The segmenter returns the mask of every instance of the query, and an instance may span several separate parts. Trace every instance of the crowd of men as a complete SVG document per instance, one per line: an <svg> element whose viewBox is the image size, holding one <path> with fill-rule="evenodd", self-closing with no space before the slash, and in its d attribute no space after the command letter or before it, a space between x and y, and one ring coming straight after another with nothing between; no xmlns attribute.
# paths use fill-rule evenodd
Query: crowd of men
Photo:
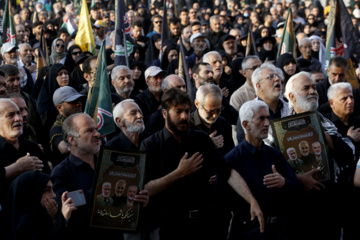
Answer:
<svg viewBox="0 0 360 240"><path fill-rule="evenodd" d="M114 66L115 34L115 0L88 2L97 51L105 41L107 69L111 86L112 112L117 131L102 137L93 119L84 113L87 97L97 71L97 55L81 49L75 42L77 31L70 33L63 23L70 21L79 26L80 7L69 1L55 1L51 2L21 0L12 10L16 31L16 45L8 42L1 45L0 89L0 223L7 230L0 234L0 239L63 239L94 238L117 235L119 239L140 240L214 239L218 240L249 239L357 239L360 192L360 124L359 53L354 53L350 61L341 56L334 56L325 70L326 26L328 22L330 3L322 5L320 1L240 0L191 1L161 1L125 0L127 18L131 26L136 44L129 56L129 65ZM104 146L120 150L142 151L146 153L144 188L128 184L123 180L101 183L103 192L94 194L93 183L99 160L100 149ZM303 141L285 150L285 155L277 149L270 121L307 112L316 112L324 138L311 143ZM141 213L136 231L124 231L89 227L90 201L94 197L104 206L127 203L132 207L134 203L141 204ZM41 204L40 210L34 207L12 209L14 186L24 174L36 170L44 173L51 179L44 190L32 193L39 196L36 204ZM292 53L277 54L289 8L291 9L298 48L296 55ZM38 69L40 40L42 29L49 49L49 66ZM359 33L360 1L351 1L347 9L355 30ZM76 207L66 193L81 189L88 204ZM179 58L183 53L188 67L189 81L179 76ZM320 163L327 152L329 180L323 181L316 180L325 168ZM248 32L253 34L256 49L250 54L246 54ZM169 37L164 43L161 36L166 6ZM317 163L315 167L302 172L295 169L308 162ZM356 69L356 82L347 82L348 69ZM180 52L180 39L185 52Z"/></svg>

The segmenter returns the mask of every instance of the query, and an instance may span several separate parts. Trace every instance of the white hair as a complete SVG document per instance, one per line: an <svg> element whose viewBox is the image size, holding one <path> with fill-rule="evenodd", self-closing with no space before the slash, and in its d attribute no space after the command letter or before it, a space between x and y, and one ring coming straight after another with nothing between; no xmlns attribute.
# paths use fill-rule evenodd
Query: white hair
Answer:
<svg viewBox="0 0 360 240"><path fill-rule="evenodd" d="M218 55L221 59L221 56L219 52L215 51L210 51L203 55L203 62L209 63L210 65L210 61L209 56L212 55Z"/></svg>
<svg viewBox="0 0 360 240"><path fill-rule="evenodd" d="M311 41L310 38L306 37L304 38L302 38L299 42L299 47L301 47L306 43L310 43L311 45Z"/></svg>
<svg viewBox="0 0 360 240"><path fill-rule="evenodd" d="M165 89L169 89L169 81L171 81L173 79L178 78L185 82L183 78L178 75L174 74L171 74L166 77L164 79L161 84L161 88L163 92L164 90Z"/></svg>
<svg viewBox="0 0 360 240"><path fill-rule="evenodd" d="M29 45L30 49L32 49L31 45L28 43L23 43L18 45L19 49L18 51L21 52L23 51L23 47L27 45L28 47Z"/></svg>
<svg viewBox="0 0 360 240"><path fill-rule="evenodd" d="M221 89L216 85L211 83L207 83L199 87L196 93L196 99L203 107L205 98L207 95L211 95L221 100L222 98L222 94Z"/></svg>
<svg viewBox="0 0 360 240"><path fill-rule="evenodd" d="M287 149L287 153L288 155L290 151L295 151L296 153L296 149L293 147L291 147Z"/></svg>
<svg viewBox="0 0 360 240"><path fill-rule="evenodd" d="M331 85L327 92L327 96L329 100L334 98L340 90L344 90L345 89L352 91L352 87L350 83L346 82L341 82Z"/></svg>
<svg viewBox="0 0 360 240"><path fill-rule="evenodd" d="M242 62L241 66L242 70L245 70L248 66L247 67L247 62L252 59L256 59L260 60L260 58L258 56L254 55L249 55L245 57Z"/></svg>
<svg viewBox="0 0 360 240"><path fill-rule="evenodd" d="M121 129L121 126L116 122L116 118L122 118L122 117L124 113L124 103L126 103L130 102L134 103L136 102L132 99L126 99L120 102L114 107L113 112L113 118L116 125Z"/></svg>
<svg viewBox="0 0 360 240"><path fill-rule="evenodd" d="M116 77L119 70L125 70L129 71L132 76L132 72L131 69L124 65L119 65L115 67L112 70L111 75L111 79L114 80L115 80Z"/></svg>
<svg viewBox="0 0 360 240"><path fill-rule="evenodd" d="M267 104L264 102L260 100L255 99L246 102L242 105L239 112L239 116L241 125L243 128L245 133L246 133L246 129L244 127L242 123L245 121L251 122L254 115L260 108L266 108L267 110L269 109Z"/></svg>
<svg viewBox="0 0 360 240"><path fill-rule="evenodd" d="M297 94L297 93L294 87L294 81L299 78L302 77L306 77L312 80L311 75L310 73L302 71L294 75L289 79L287 83L286 83L284 96L288 99L289 107L293 107L294 105L289 96L290 93Z"/></svg>
<svg viewBox="0 0 360 240"><path fill-rule="evenodd" d="M276 73L279 74L281 70L279 71L277 67L271 63L269 62L265 62L258 68L253 72L251 80L252 82L253 87L254 87L257 95L257 89L256 85L263 77L263 71L266 69L270 69ZM284 75L279 75L282 76Z"/></svg>

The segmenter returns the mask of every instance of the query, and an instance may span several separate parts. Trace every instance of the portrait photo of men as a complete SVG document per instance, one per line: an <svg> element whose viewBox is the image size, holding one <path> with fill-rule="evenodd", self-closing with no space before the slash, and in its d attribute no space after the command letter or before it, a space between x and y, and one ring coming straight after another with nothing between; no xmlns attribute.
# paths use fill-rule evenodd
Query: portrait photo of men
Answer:
<svg viewBox="0 0 360 240"><path fill-rule="evenodd" d="M293 147L291 147L287 149L287 153L289 157L289 159L287 160L291 167L295 170L295 168L302 166L303 162L303 160L298 158L296 151L297 150Z"/></svg>
<svg viewBox="0 0 360 240"><path fill-rule="evenodd" d="M111 183L109 182L104 182L102 186L102 193L97 195L97 203L102 207L106 207L112 205L114 200L110 197L111 189Z"/></svg>
<svg viewBox="0 0 360 240"><path fill-rule="evenodd" d="M303 159L303 165L313 165L315 163L316 159L314 154L312 153L310 153L309 143L306 141L301 141L299 144L299 149L302 156L301 157L302 161Z"/></svg>

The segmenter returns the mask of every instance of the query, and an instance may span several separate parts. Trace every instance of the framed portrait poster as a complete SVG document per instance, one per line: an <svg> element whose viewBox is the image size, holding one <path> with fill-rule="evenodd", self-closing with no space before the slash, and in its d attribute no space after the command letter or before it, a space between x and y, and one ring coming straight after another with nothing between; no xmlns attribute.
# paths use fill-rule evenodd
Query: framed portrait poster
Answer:
<svg viewBox="0 0 360 240"><path fill-rule="evenodd" d="M137 229L140 211L140 203L133 202L134 197L143 187L145 162L146 156L144 152L136 151L125 151L112 149L104 146L99 156L99 161L96 168L95 178L93 186L93 194L91 204L91 212L90 227L105 228L125 231L126 232L131 232Z"/></svg>
<svg viewBox="0 0 360 240"><path fill-rule="evenodd" d="M323 128L316 112L308 112L299 114L278 119L270 121L274 137L278 150L281 151L296 174L304 173L314 169L319 168L321 172L315 173L314 178L318 181L325 181L330 179L329 156L329 152Z"/></svg>

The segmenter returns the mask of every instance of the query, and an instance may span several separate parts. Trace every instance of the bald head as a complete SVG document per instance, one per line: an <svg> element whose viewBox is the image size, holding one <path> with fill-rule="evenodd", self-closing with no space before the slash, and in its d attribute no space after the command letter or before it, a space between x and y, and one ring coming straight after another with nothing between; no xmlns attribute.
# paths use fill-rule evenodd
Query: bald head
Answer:
<svg viewBox="0 0 360 240"><path fill-rule="evenodd" d="M186 84L183 78L177 75L173 74L170 74L172 75L168 75L163 81L162 84L162 88L163 92L164 92L171 88L177 88L184 92L186 92Z"/></svg>

